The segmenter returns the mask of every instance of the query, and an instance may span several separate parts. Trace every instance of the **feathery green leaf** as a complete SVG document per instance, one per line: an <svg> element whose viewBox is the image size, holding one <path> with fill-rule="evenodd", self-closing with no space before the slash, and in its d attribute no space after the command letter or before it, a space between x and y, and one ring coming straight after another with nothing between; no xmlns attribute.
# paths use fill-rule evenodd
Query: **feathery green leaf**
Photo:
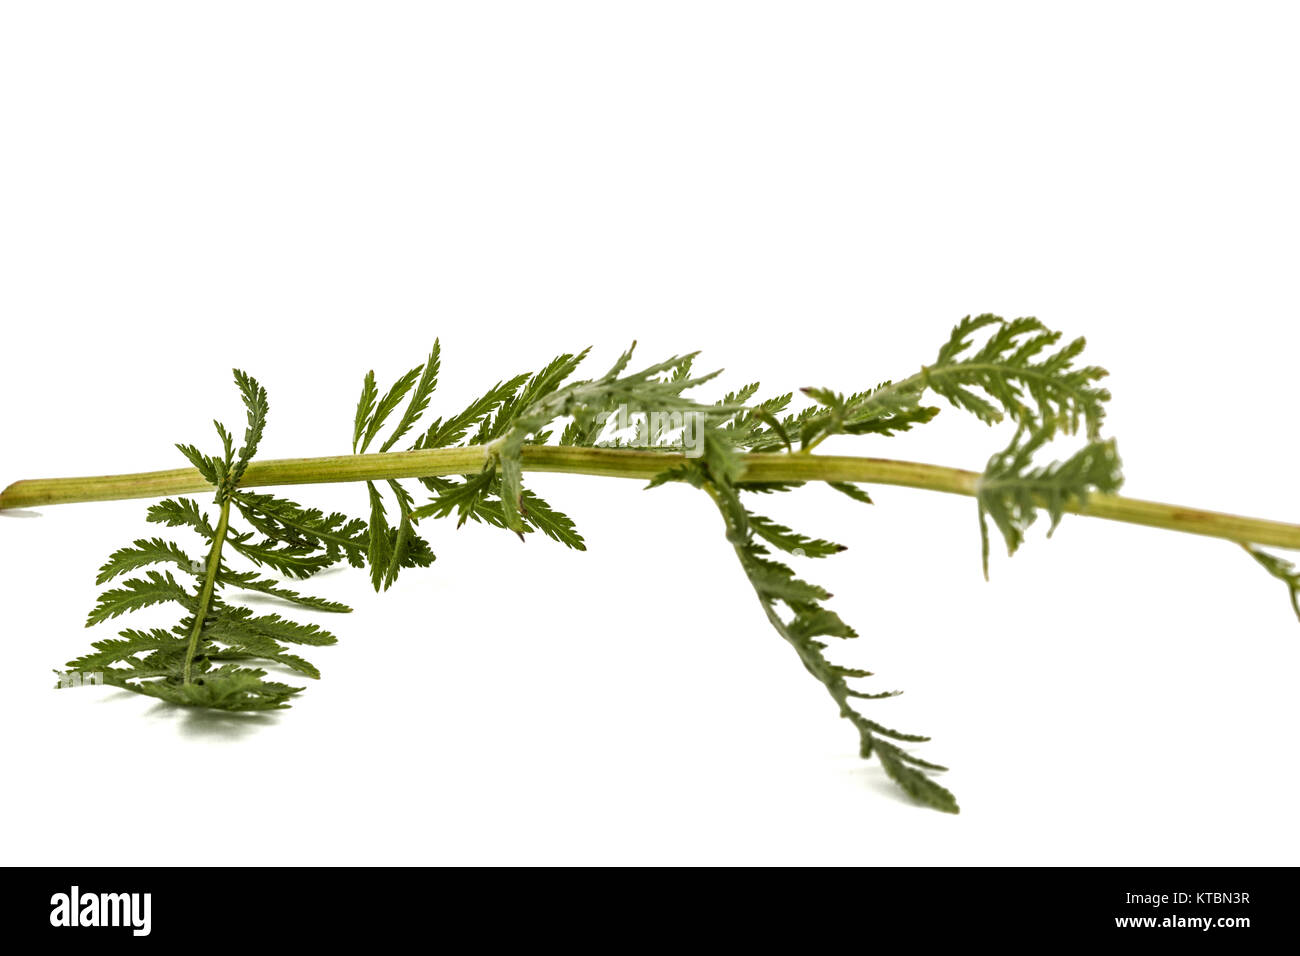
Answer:
<svg viewBox="0 0 1300 956"><path fill-rule="evenodd" d="M138 539L129 547L125 547L114 552L100 569L96 580L96 584L103 584L115 577L151 565L169 563L188 571L195 569L195 563L174 543L157 537L149 539Z"/></svg>
<svg viewBox="0 0 1300 956"><path fill-rule="evenodd" d="M1036 467L1032 465L1033 456L1050 437L1045 433L1025 439L1022 429L1007 448L992 457L979 481L976 494L979 510L984 574L988 578L989 542L988 520L992 521L1004 538L1010 556L1023 544L1025 531L1035 522L1040 509L1048 513L1050 520L1049 536L1057 527L1068 507L1084 505L1092 493L1114 493L1122 484L1121 466L1114 440L1092 441L1068 459Z"/></svg>

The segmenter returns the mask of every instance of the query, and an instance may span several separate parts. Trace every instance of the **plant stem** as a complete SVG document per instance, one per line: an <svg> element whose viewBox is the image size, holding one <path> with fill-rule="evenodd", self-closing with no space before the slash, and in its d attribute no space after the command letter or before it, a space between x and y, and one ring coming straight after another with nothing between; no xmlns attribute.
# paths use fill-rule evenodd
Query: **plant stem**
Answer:
<svg viewBox="0 0 1300 956"><path fill-rule="evenodd" d="M241 488L470 474L480 471L488 455L484 445L452 448L251 462L241 482ZM745 454L743 482L834 481L894 485L974 497L979 473L923 463L874 458L780 453ZM1071 513L1258 545L1300 550L1300 526L1112 495L1092 495L1085 505L1066 508ZM212 490L210 485L192 468L99 477L25 480L12 484L0 494L0 511L64 503L159 497ZM525 445L521 451L524 471L570 473L646 480L685 460L680 454L655 451L563 446Z"/></svg>
<svg viewBox="0 0 1300 956"><path fill-rule="evenodd" d="M195 613L194 624L190 634L183 669L183 683L187 684L191 683L192 666L201 633L207 617L220 567L221 552L228 527L231 499L228 494L222 502L219 520L213 540L205 570L205 574Z"/></svg>

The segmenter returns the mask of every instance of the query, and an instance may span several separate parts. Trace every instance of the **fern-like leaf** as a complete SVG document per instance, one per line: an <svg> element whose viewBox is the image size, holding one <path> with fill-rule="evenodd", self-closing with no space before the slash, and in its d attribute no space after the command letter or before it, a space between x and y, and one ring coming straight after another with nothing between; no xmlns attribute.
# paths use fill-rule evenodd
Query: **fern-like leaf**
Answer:
<svg viewBox="0 0 1300 956"><path fill-rule="evenodd" d="M236 454L230 432L217 422L222 451L211 457L188 445L181 449L213 486L220 515L215 525L196 502L188 498L163 500L149 508L148 521L195 531L210 548L203 564L192 562L179 546L162 538L137 539L132 546L115 551L100 569L99 584L149 565L172 564L199 579L193 592L168 572L148 571L102 593L87 619L88 626L143 608L173 602L180 605L184 614L174 629L123 630L117 638L95 641L91 652L68 663L71 671L110 685L175 704L233 711L257 711L283 708L302 689L269 679L266 670L247 664L262 662L314 678L320 675L315 666L285 646L294 644L329 645L337 638L315 624L300 624L276 614L256 615L249 609L228 605L219 593L226 587L262 593L319 611L347 612L345 604L302 595L254 572L231 569L223 559L223 549L293 577L305 577L342 559L360 564L366 543L366 525L339 514L328 515L273 496L242 491L237 487L262 439L268 408L266 392L253 378L236 369L235 379L245 405L248 421L243 445ZM246 519L252 530L240 530L231 525L232 512Z"/></svg>
<svg viewBox="0 0 1300 956"><path fill-rule="evenodd" d="M422 374L413 391L404 414L380 448L381 452L388 451L398 441L408 433L428 408L431 396L436 387L440 366L440 344L436 339L431 352L422 367Z"/></svg>
<svg viewBox="0 0 1300 956"><path fill-rule="evenodd" d="M349 613L352 609L345 604L327 599L301 594L279 584L272 579L262 578L253 572L235 572L223 567L218 578L219 584L244 590L262 593L309 609L334 613Z"/></svg>
<svg viewBox="0 0 1300 956"><path fill-rule="evenodd" d="M1034 523L1040 510L1046 511L1050 520L1049 536L1056 529L1068 507L1084 505L1092 493L1114 493L1122 484L1121 466L1114 440L1092 441L1068 459L1036 467L1032 463L1034 455L1049 438L1045 433L1025 440L1023 431L1017 433L1010 446L992 457L978 483L976 494L979 512L984 573L987 579L989 563L989 538L988 521L992 521L1004 538L1010 556L1023 544L1025 531Z"/></svg>
<svg viewBox="0 0 1300 956"><path fill-rule="evenodd" d="M87 619L87 627L121 615L152 606L169 602L176 602L186 606L192 604L194 598L169 572L161 573L149 571L144 578L129 579L116 588L102 592Z"/></svg>
<svg viewBox="0 0 1300 956"><path fill-rule="evenodd" d="M1003 319L990 313L963 319L940 350L934 364L923 370L921 377L923 384L956 406L970 411L986 422L1000 421L1003 415L1034 431L1076 431L1082 421L1091 440L1098 437L1109 393L1095 384L1107 373L1097 366L1076 367L1074 363L1085 347L1085 339L1078 338L1053 351L1062 334L1049 330L1036 318ZM975 333L990 331L982 346L974 348ZM984 396L972 391L978 387Z"/></svg>
<svg viewBox="0 0 1300 956"><path fill-rule="evenodd" d="M194 570L195 564L175 543L156 537L149 539L137 539L132 546L123 548L113 552L99 570L95 583L103 584L117 576L148 566L167 563L176 565L187 571Z"/></svg>

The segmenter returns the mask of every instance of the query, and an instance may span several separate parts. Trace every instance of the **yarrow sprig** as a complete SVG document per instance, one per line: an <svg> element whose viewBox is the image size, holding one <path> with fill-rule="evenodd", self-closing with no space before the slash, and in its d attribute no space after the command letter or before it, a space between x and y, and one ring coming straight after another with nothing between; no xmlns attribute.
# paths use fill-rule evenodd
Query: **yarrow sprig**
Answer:
<svg viewBox="0 0 1300 956"><path fill-rule="evenodd" d="M236 455L231 435L221 423L214 423L223 448L218 455L206 455L190 444L176 446L215 489L213 504L218 513L215 524L200 504L191 498L165 499L149 508L147 521L195 532L207 545L207 558L197 562L175 542L160 537L141 539L113 553L100 569L96 583L104 584L149 566L171 566L176 570L150 570L104 591L87 619L88 626L159 604L178 604L184 616L173 628L123 629L117 638L96 641L91 652L68 663L68 673L177 704L233 711L281 709L303 688L269 679L265 666L274 665L302 677L319 678L316 667L289 649L293 645L328 645L337 639L316 624L300 624L275 614L259 615L225 596L232 590L254 591L318 611L348 612L342 603L304 595L254 571L233 569L226 559L233 551L255 566L292 578L305 578L344 559L361 564L364 522L301 507L290 500L242 491L239 484L260 443L269 409L266 390L244 372L235 370L235 379L246 409L248 423L243 444ZM244 517L250 529L238 530L232 522L232 511Z"/></svg>
<svg viewBox="0 0 1300 956"><path fill-rule="evenodd" d="M381 394L374 372L367 373L351 426L352 457L256 461L270 412L265 388L241 370L233 373L247 421L239 449L229 429L215 422L220 449L214 454L178 444L194 472L17 482L0 495L0 509L82 500L158 496L205 487L213 494L210 510L191 497L167 497L148 508L148 522L197 534L206 552L199 559L166 536L141 537L110 555L97 576L104 590L86 621L93 626L157 605L176 605L181 616L173 628L125 629L68 664L69 672L179 705L235 711L281 709L303 689L271 678L270 671L314 679L320 673L292 648L336 642L327 630L239 606L230 595L243 590L315 611L348 612L342 603L302 594L281 579L303 580L341 562L367 569L375 591L391 588L402 570L433 565L434 551L420 532L425 522L452 517L506 529L525 540L533 531L580 552L587 547L573 520L525 486L524 474L531 469L647 478L649 488L680 482L707 493L721 516L727 542L754 591L763 616L858 734L858 748L915 800L941 811L958 812L956 798L935 779L945 768L913 751L927 736L894 730L876 715L897 691L872 687L869 671L834 663L830 642L859 636L829 605L830 593L801 576L794 564L838 555L844 545L785 526L761 514L752 502L821 481L859 504L873 503L864 483L898 484L970 495L976 502L986 578L994 529L1013 555L1041 513L1054 531L1067 513L1082 513L1217 537L1237 543L1287 588L1292 606L1300 617L1300 571L1265 547L1300 549L1300 527L1119 497L1121 466L1115 440L1102 434L1109 392L1098 384L1106 371L1081 361L1084 339L1066 342L1033 317L1007 320L988 314L962 319L931 362L904 376L850 393L814 386L758 399L759 383L749 383L710 401L698 391L720 373L694 374L695 353L671 357L631 372L632 348L595 379L576 377L588 351L562 353L539 370L501 380L460 411L426 422L441 369L440 345ZM825 440L853 436L876 441L928 424L945 404L989 425L1012 422L1015 434L979 473L899 461L811 454ZM368 520L310 508L254 488L296 483L358 480L366 482ZM1082 433L1083 444L1062 460L1040 461L1052 441Z"/></svg>

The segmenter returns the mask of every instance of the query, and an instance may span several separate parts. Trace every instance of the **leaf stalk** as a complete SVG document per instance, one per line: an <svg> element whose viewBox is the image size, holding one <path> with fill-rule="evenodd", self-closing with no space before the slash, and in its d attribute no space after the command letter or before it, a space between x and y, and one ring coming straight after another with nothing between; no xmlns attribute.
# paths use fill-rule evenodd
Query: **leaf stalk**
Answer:
<svg viewBox="0 0 1300 956"><path fill-rule="evenodd" d="M194 622L189 638L183 668L183 684L192 684L192 667L201 634L210 609L216 582L220 570L221 554L228 527L231 504L231 497L227 494L223 499L219 520L211 546L195 613Z"/></svg>

